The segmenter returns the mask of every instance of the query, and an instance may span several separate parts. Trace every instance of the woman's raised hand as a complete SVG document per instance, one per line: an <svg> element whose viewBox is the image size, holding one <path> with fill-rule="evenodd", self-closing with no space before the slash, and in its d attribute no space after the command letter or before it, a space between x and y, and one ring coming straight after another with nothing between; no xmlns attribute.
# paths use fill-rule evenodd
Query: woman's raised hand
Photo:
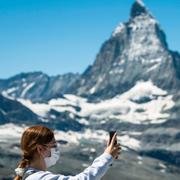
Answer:
<svg viewBox="0 0 180 180"><path fill-rule="evenodd" d="M116 132L113 136L112 140L110 142L110 138L107 144L107 146L105 150L105 152L111 154L112 155L114 159L118 159L119 156L121 151L121 148L119 142L118 144L114 143L117 142L117 134Z"/></svg>

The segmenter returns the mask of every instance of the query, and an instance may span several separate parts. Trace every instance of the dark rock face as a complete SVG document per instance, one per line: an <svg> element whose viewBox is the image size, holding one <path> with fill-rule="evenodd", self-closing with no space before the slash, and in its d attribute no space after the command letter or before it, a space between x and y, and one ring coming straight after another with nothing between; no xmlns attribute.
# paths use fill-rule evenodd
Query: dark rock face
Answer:
<svg viewBox="0 0 180 180"><path fill-rule="evenodd" d="M46 123L55 129L61 130L64 131L70 131L68 130L76 131L80 131L85 128L85 126L78 122L78 118L80 117L77 116L72 118L71 119L70 114L69 112L65 112L61 113L57 111L53 110L50 110L48 113L47 118L48 116L49 122ZM54 116L56 118L51 118Z"/></svg>
<svg viewBox="0 0 180 180"><path fill-rule="evenodd" d="M163 161L167 162L171 164L174 164L178 166L180 165L180 152L176 151L178 152L174 152L163 150L158 150L154 149L154 150L142 152L139 154L144 155L146 155L151 157L156 158Z"/></svg>
<svg viewBox="0 0 180 180"><path fill-rule="evenodd" d="M69 74L54 76L51 77L41 72L36 72L32 73L22 73L10 78L6 80L1 80L0 83L0 92L5 93L10 96L17 98L31 99L33 101L46 101L50 99L58 97L62 97L62 95L66 90L79 76L78 74L69 73Z"/></svg>
<svg viewBox="0 0 180 180"><path fill-rule="evenodd" d="M131 10L131 17L133 18L140 15L145 14L149 13L148 12L146 8L142 2L143 1L135 1L135 2L132 7Z"/></svg>
<svg viewBox="0 0 180 180"><path fill-rule="evenodd" d="M37 122L38 118L38 116L27 108L20 103L14 100L9 99L4 97L1 95L0 96L0 123L2 124L11 122L19 124L31 124Z"/></svg>
<svg viewBox="0 0 180 180"><path fill-rule="evenodd" d="M172 58L173 56L173 60L174 68L175 68L177 77L180 79L180 54L177 52L171 52Z"/></svg>

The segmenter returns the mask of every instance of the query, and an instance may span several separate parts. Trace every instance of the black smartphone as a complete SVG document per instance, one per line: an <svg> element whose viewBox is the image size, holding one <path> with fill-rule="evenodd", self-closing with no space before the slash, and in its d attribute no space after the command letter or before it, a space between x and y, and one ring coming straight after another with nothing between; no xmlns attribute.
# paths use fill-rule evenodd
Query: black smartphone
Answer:
<svg viewBox="0 0 180 180"><path fill-rule="evenodd" d="M116 132L117 131L110 131L109 134L110 138L109 145L111 142L113 137ZM117 143L117 138L114 143L115 146Z"/></svg>

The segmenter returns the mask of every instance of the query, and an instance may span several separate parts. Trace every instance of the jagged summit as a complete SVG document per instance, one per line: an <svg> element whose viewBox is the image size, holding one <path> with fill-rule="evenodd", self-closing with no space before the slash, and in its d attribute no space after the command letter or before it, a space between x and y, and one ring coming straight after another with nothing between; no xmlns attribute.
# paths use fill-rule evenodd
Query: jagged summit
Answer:
<svg viewBox="0 0 180 180"><path fill-rule="evenodd" d="M149 14L149 13L143 2L140 0L136 0L132 6L131 11L131 16L132 18L138 16L142 14Z"/></svg>
<svg viewBox="0 0 180 180"><path fill-rule="evenodd" d="M126 31L126 27L129 26L130 29L141 31L143 29L150 29L152 30L156 28L155 26L158 25L159 27L159 25L158 21L154 18L150 11L146 8L145 4L140 0L136 0L132 5L130 13L130 18L128 22L121 23L114 29L112 33L112 37L115 37L117 34L118 36Z"/></svg>
<svg viewBox="0 0 180 180"><path fill-rule="evenodd" d="M101 99L99 100L111 98L126 91L135 85L136 81L144 81L151 80L154 84L163 89L168 90L178 89L180 86L180 82L176 75L178 70L178 68L173 64L178 64L176 58L172 57L167 44L165 33L161 29L159 24L156 19L151 14L142 1L136 0L133 4L131 10L131 16L128 22L121 23L117 26L108 40L104 42L99 52L96 57L94 64L88 68L76 82L72 86L68 93L72 93L87 97L94 100Z"/></svg>
<svg viewBox="0 0 180 180"><path fill-rule="evenodd" d="M145 6L144 2L142 1L144 0L136 0L136 4L137 3L142 6Z"/></svg>

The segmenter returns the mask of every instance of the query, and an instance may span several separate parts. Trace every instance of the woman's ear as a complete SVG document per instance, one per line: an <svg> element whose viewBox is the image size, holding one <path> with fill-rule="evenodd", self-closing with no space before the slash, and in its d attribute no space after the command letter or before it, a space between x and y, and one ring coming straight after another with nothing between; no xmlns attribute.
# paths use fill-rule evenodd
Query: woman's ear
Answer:
<svg viewBox="0 0 180 180"><path fill-rule="evenodd" d="M44 156L45 149L44 146L37 144L37 145L36 149L37 147L37 152L40 156Z"/></svg>

